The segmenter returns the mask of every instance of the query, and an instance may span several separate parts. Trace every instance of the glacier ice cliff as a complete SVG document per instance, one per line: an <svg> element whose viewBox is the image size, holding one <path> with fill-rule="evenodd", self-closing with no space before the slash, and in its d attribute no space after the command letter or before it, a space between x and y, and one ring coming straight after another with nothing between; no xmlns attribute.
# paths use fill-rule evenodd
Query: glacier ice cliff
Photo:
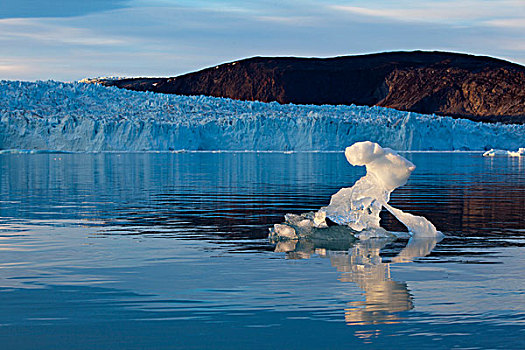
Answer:
<svg viewBox="0 0 525 350"><path fill-rule="evenodd" d="M0 150L14 149L70 151L158 151L181 150L218 150L337 151L356 141L370 140L398 150L460 150L515 149L523 145L525 125L507 125L478 123L466 120L419 114L378 107L343 106L283 105L274 103L247 102L200 96L181 96L129 91L82 83L0 81Z"/></svg>

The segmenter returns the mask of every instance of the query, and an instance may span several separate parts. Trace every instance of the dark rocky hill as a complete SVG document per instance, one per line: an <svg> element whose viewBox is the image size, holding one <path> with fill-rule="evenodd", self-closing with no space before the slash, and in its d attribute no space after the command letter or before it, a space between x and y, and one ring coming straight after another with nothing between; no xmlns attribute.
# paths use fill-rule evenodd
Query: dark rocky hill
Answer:
<svg viewBox="0 0 525 350"><path fill-rule="evenodd" d="M338 104L375 105L394 108L400 110L467 118L478 121L513 123L525 123L525 67L520 65L489 57L443 52L396 52L328 58L256 57L233 62L172 78L135 78L115 80L105 79L96 81L105 85L141 91L149 91L187 95L203 95L269 102L304 104Z"/></svg>

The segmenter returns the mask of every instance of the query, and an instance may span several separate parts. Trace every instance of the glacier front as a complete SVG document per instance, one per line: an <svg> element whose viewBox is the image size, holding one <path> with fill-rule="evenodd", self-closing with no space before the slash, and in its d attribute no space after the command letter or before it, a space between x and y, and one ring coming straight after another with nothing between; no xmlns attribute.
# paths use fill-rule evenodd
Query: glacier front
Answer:
<svg viewBox="0 0 525 350"><path fill-rule="evenodd" d="M147 92L136 92L82 83L0 81L0 150L46 150L83 152L104 151L232 150L272 151L340 151L347 145L358 141L369 140L397 150L463 150L514 149L522 147L525 136L525 125L507 125L479 123L467 120L405 112L378 107L344 106L282 105L274 103L246 102L214 97L166 95Z"/></svg>

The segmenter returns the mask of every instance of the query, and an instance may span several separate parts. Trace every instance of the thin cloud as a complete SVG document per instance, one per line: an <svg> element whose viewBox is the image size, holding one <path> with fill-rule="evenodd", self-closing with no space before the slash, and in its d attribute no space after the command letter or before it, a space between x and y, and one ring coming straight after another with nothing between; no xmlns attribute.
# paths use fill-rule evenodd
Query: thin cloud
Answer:
<svg viewBox="0 0 525 350"><path fill-rule="evenodd" d="M1 0L0 5L0 19L13 18L20 18L69 17L82 16L91 13L101 12L121 8L127 7L128 0L39 0Z"/></svg>
<svg viewBox="0 0 525 350"><path fill-rule="evenodd" d="M525 2L509 0L505 1L490 1L478 0L448 1L434 1L430 2L412 1L401 1L394 4L387 2L373 3L363 2L362 6L360 1L352 5L328 5L328 8L335 11L341 11L357 15L382 18L391 20L407 22L423 22L442 23L469 24L485 21L490 18L501 18L501 21L522 21L525 14Z"/></svg>
<svg viewBox="0 0 525 350"><path fill-rule="evenodd" d="M28 67L23 65L9 64L4 64L0 63L0 73L21 73L26 71Z"/></svg>
<svg viewBox="0 0 525 350"><path fill-rule="evenodd" d="M108 46L121 45L127 43L127 40L108 36L98 35L87 29L48 23L38 19L5 19L0 21L0 39L21 40L26 40L35 41L39 43L45 42L57 44L85 45L90 46Z"/></svg>
<svg viewBox="0 0 525 350"><path fill-rule="evenodd" d="M484 24L490 26L502 28L519 29L524 29L525 27L525 16L521 18L498 19L485 21Z"/></svg>
<svg viewBox="0 0 525 350"><path fill-rule="evenodd" d="M301 16L292 17L286 16L255 16L254 18L257 20L264 22L278 23L282 24L291 25L309 25L315 20L311 17Z"/></svg>

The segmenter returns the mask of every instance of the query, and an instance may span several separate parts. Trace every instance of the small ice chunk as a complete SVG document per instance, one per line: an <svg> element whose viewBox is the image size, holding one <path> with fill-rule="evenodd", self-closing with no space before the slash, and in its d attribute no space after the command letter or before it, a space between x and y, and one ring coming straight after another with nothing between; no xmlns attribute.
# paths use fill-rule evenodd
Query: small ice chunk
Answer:
<svg viewBox="0 0 525 350"><path fill-rule="evenodd" d="M490 149L490 150L485 152L485 153L482 155L486 157L503 156L508 154L506 150L494 149Z"/></svg>
<svg viewBox="0 0 525 350"><path fill-rule="evenodd" d="M275 224L273 229L273 233L279 237L290 239L297 239L298 237L294 228L288 225L284 224Z"/></svg>
<svg viewBox="0 0 525 350"><path fill-rule="evenodd" d="M318 228L323 228L328 227L327 223L326 222L326 213L323 211L319 211L315 213L315 215L313 221L314 226Z"/></svg>
<svg viewBox="0 0 525 350"><path fill-rule="evenodd" d="M492 149L484 153L483 156L487 157L502 156L509 156L516 157L525 156L525 148L520 148L516 151L513 151L497 149Z"/></svg>
<svg viewBox="0 0 525 350"><path fill-rule="evenodd" d="M525 156L525 148L519 148L518 151L508 151L509 156L519 157L521 156Z"/></svg>

